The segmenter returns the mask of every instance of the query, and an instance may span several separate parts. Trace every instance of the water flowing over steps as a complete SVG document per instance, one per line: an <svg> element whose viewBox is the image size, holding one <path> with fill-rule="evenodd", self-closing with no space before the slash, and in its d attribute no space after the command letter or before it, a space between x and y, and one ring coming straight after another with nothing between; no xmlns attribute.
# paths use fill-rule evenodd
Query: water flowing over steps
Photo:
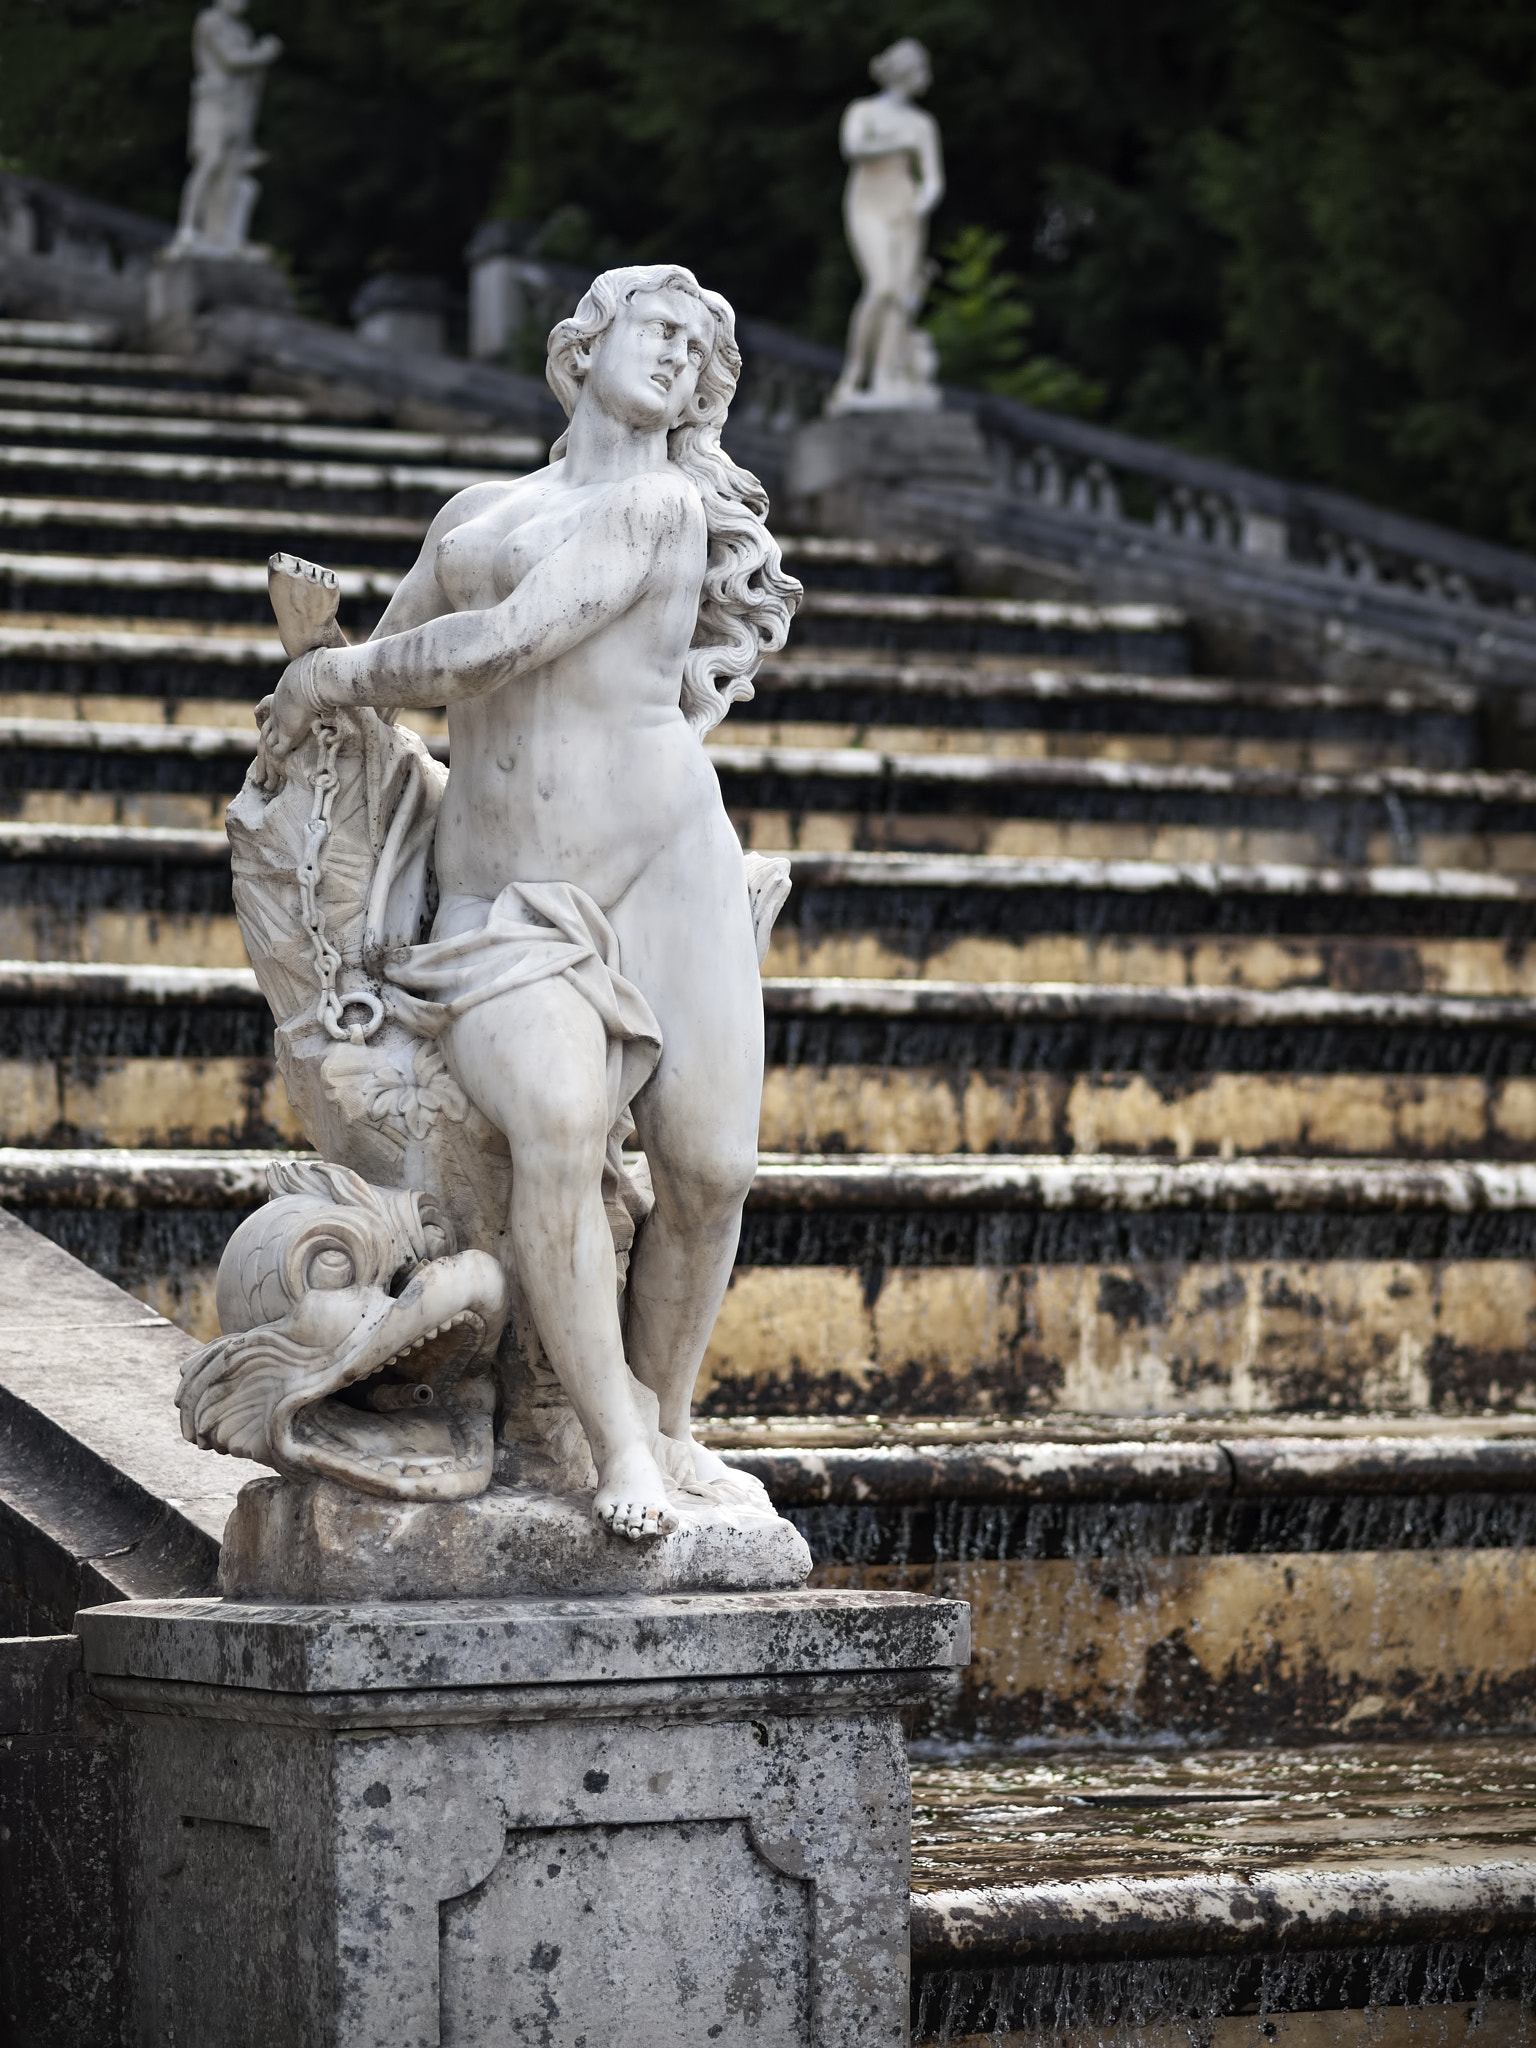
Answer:
<svg viewBox="0 0 1536 2048"><path fill-rule="evenodd" d="M1532 1745L1465 1742L1425 1748L1341 1746L1321 1751L1091 1752L1000 1761L979 1767L915 1764L914 2035L921 2042L1030 2043L1069 2040L1153 2043L1398 2040L1524 2042L1532 2038L1535 1982Z"/></svg>
<svg viewBox="0 0 1536 2048"><path fill-rule="evenodd" d="M1492 766L1475 688L1406 672L1367 686L1196 675L1185 621L1150 606L1095 608L962 589L946 550L806 537L787 550L809 593L790 645L709 744L742 840L793 854L795 887L767 963L764 1161L700 1394L708 1439L761 1474L813 1543L822 1581L954 1591L974 1603L976 1662L918 1736L914 2018L920 2040L1347 2041L1367 1999L1447 2039L1518 2040L1532 1993L1536 1879L1527 1796L1536 1635L1531 1538L1536 1505L1536 780ZM194 1331L212 1327L211 1277L230 1229L261 1195L264 1159L299 1143L232 914L221 814L250 754L251 708L280 665L260 564L278 546L338 567L348 631L369 631L448 490L540 459L513 436L399 433L71 330L0 326L0 1205ZM118 1417L126 1388L162 1407L187 1339L134 1307L114 1347L84 1347L66 1384L29 1356L23 1321L0 1356L0 1539L53 1560L57 1600L19 1625L67 1629L74 1589L201 1583L218 1512L165 1505L179 1486ZM415 721L445 755L445 721Z"/></svg>

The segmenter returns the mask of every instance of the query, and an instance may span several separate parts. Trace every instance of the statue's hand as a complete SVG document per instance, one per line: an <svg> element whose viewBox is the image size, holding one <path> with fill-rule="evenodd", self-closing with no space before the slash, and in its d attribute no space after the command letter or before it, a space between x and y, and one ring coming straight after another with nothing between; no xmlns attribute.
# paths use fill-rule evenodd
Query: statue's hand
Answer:
<svg viewBox="0 0 1536 2048"><path fill-rule="evenodd" d="M339 580L333 571L280 551L270 556L268 568L269 593L280 637L290 659L321 646L343 646L347 643L336 621L341 594Z"/></svg>
<svg viewBox="0 0 1536 2048"><path fill-rule="evenodd" d="M304 655L289 663L272 694L256 708L262 746L269 761L280 762L305 739L321 709L313 695L308 672L313 666L312 656Z"/></svg>

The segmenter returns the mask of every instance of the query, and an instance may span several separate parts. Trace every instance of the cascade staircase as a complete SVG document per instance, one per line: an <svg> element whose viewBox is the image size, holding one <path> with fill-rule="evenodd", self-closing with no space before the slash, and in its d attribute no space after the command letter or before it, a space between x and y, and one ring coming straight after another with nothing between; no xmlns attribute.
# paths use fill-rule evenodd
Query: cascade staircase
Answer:
<svg viewBox="0 0 1536 2048"><path fill-rule="evenodd" d="M1187 621L1172 611L961 596L945 549L819 537L785 546L809 593L789 646L709 744L744 844L793 854L794 887L764 972L769 1054L759 1179L699 1394L709 1440L761 1475L811 1539L821 1580L950 1590L973 1601L976 1661L916 1737L915 2010L921 2040L1002 2040L1118 2025L1125 2039L1275 2037L1299 2014L1342 2043L1362 2006L1436 2009L1444 2038L1519 2039L1534 1986L1536 1714L1536 776L1490 768L1476 688L1407 673L1356 686L1195 676ZM376 429L120 347L86 323L0 330L0 1203L199 1337L213 1331L212 1277L229 1230L264 1194L264 1157L299 1143L232 911L222 814L252 752L252 707L280 667L263 562L279 546L339 569L348 631L368 631L445 495L544 457L518 436Z"/></svg>

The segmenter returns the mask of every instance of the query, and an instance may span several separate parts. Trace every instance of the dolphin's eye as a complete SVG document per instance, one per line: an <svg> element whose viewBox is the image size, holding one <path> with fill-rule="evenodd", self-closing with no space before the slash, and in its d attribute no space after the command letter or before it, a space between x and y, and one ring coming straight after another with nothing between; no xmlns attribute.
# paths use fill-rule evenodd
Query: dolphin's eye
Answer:
<svg viewBox="0 0 1536 2048"><path fill-rule="evenodd" d="M355 1276L353 1260L347 1252L336 1246L316 1252L310 1260L306 1272L306 1285L313 1289L333 1290L347 1287L353 1284Z"/></svg>

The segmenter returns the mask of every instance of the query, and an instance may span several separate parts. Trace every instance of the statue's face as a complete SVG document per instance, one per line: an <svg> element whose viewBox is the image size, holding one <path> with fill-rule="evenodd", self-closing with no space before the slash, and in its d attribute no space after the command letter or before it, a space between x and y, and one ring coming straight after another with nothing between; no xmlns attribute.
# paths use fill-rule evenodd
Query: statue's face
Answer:
<svg viewBox="0 0 1536 2048"><path fill-rule="evenodd" d="M641 292L620 306L613 323L595 343L585 381L591 398L610 414L637 428L669 430L680 422L693 395L714 340L712 318L699 301L680 291Z"/></svg>

